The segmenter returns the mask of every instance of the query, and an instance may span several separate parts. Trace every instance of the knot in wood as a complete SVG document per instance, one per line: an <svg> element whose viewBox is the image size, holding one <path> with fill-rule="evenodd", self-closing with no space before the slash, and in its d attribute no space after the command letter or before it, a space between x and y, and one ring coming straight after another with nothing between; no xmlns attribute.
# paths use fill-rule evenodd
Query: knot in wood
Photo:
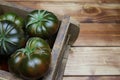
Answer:
<svg viewBox="0 0 120 80"><path fill-rule="evenodd" d="M83 7L83 14L88 15L94 16L98 15L102 13L101 9L98 7L93 5L85 4Z"/></svg>

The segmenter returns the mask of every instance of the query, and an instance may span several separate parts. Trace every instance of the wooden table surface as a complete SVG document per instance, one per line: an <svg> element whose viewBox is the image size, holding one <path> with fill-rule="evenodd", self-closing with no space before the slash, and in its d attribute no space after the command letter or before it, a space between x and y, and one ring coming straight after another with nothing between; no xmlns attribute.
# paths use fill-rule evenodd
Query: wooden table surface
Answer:
<svg viewBox="0 0 120 80"><path fill-rule="evenodd" d="M80 24L80 31L79 36L75 43L71 47L69 55L64 74L63 80L120 80L120 33L120 0L5 0L12 3L14 3L28 7L35 9L45 9L53 12L57 15L61 16L66 15L70 15L71 17L71 22L75 24Z"/></svg>

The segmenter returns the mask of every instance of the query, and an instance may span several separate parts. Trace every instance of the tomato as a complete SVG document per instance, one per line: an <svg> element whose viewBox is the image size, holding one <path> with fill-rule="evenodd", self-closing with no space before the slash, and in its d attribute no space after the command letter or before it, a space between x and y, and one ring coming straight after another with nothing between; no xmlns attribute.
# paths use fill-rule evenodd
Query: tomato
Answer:
<svg viewBox="0 0 120 80"><path fill-rule="evenodd" d="M11 54L18 49L24 46L25 44L25 38L24 33L22 29L18 27L17 28L15 23L14 25L14 23L10 21L4 20L5 21L0 21L0 55L4 55L7 56Z"/></svg>
<svg viewBox="0 0 120 80"><path fill-rule="evenodd" d="M36 45L31 44L33 45L32 47L27 45L26 46L25 48L19 49L13 54L11 56L8 62L9 64L9 71L16 74L21 76L22 78L30 80L38 79L43 76L44 76L44 75L49 69L51 61L51 53L48 48L48 46L46 47L45 46L47 43L46 44L43 40L43 43L39 41L39 43L42 43L44 47L44 48L40 48L42 47L35 44ZM38 43L37 38L34 37L32 40L32 38L26 42L28 43L26 44L30 44L29 42L34 39ZM33 43L37 43L35 42L33 41ZM44 46L44 42L45 44ZM45 47L46 49L44 49Z"/></svg>
<svg viewBox="0 0 120 80"><path fill-rule="evenodd" d="M23 18L22 18L16 14L14 13L6 13L1 16L0 17L0 21L5 20L7 20L15 23L17 26L22 28L24 26L24 22Z"/></svg>
<svg viewBox="0 0 120 80"><path fill-rule="evenodd" d="M57 17L51 12L43 10L35 10L30 13L29 14L27 18L26 29L26 30L30 36L35 36L44 38L48 38L57 32L57 31L59 27L59 21Z"/></svg>

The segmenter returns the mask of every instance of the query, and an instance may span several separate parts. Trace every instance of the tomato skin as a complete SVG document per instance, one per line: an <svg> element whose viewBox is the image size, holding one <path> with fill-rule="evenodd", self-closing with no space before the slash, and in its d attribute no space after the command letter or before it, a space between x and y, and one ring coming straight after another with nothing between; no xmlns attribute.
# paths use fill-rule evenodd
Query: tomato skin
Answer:
<svg viewBox="0 0 120 80"><path fill-rule="evenodd" d="M24 33L22 29L16 26L17 25L13 23L13 22L5 20L1 21L0 22L0 55L3 55L8 56L12 54L13 53L15 53L13 52L20 48L24 46L25 44L26 39L25 38Z"/></svg>
<svg viewBox="0 0 120 80"><path fill-rule="evenodd" d="M51 12L43 10L35 10L31 12L28 16L26 28L27 31L30 36L35 36L44 38L48 38L57 32L57 31L59 27L59 21L57 17Z"/></svg>
<svg viewBox="0 0 120 80"><path fill-rule="evenodd" d="M28 57L23 59L20 65L20 72L24 78L29 79L37 79L44 75L47 71L48 70L50 65L49 61L45 60L42 58L44 56L41 56L45 54L40 55L38 54L33 54L30 56L30 60Z"/></svg>
<svg viewBox="0 0 120 80"><path fill-rule="evenodd" d="M24 22L23 18L14 13L9 12L11 13L6 13L0 16L0 21L5 20L6 20L10 21L14 23L19 27L23 28L24 24Z"/></svg>
<svg viewBox="0 0 120 80"><path fill-rule="evenodd" d="M25 48L19 49L13 54L11 56L8 62L9 66L9 71L17 75L19 75L26 80L26 79L29 80L39 79L40 77L44 76L44 75L49 69L51 62L51 52L50 52L48 47L47 49L48 45L45 49L45 45L43 49L41 46L36 46L36 44L35 45L31 47L27 45L31 39L32 40L33 40L37 41L37 43L39 42L40 44L40 41L38 41L37 40L40 38L36 37L38 38L34 37L34 38L30 38L27 43ZM47 44L46 42L45 44Z"/></svg>
<svg viewBox="0 0 120 80"><path fill-rule="evenodd" d="M9 71L16 74L20 75L19 72L19 66L22 60L25 56L26 55L22 54L22 49L19 50L18 50L13 54L11 55L11 59L10 57L8 64L9 62Z"/></svg>
<svg viewBox="0 0 120 80"><path fill-rule="evenodd" d="M35 48L39 48L43 50L49 50L47 51L51 52L50 46L49 45L46 41L41 38L37 37L32 37L31 39L30 37L26 44L26 46L32 49Z"/></svg>

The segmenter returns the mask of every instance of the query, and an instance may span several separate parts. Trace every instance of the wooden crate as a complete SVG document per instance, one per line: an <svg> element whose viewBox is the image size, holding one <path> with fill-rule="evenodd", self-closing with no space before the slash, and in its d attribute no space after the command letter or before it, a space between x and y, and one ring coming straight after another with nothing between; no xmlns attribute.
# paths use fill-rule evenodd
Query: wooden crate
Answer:
<svg viewBox="0 0 120 80"><path fill-rule="evenodd" d="M63 75L67 59L69 52L69 48L73 43L76 39L78 35L79 31L79 28L75 25L70 23L70 18L69 16L65 16L62 18L58 16L58 17L63 20L60 20L61 22L59 30L57 34L56 33L56 38L54 38L55 41L52 48L52 53L51 51L52 57L51 66L48 73L41 79L43 80L60 80L62 79L62 75ZM20 16L24 18L25 18L27 14L31 11L32 11L32 9L23 7L18 5L12 4L9 3L4 1L0 1L0 14L2 14L6 12L14 12L18 14ZM0 70L0 79L6 78L8 80L21 80L10 73L2 70Z"/></svg>

